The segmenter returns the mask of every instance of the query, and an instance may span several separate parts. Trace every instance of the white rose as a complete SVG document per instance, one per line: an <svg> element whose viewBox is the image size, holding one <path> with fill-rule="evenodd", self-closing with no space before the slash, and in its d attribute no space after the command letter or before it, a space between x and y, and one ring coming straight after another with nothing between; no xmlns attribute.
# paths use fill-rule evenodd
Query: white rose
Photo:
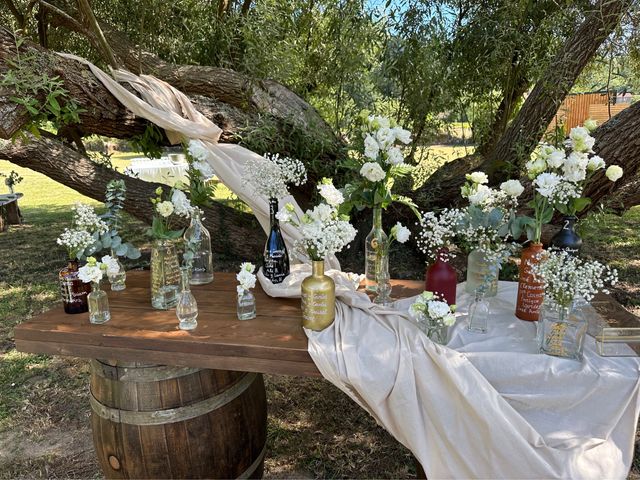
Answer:
<svg viewBox="0 0 640 480"><path fill-rule="evenodd" d="M370 181L375 183L383 180L386 176L386 174L379 164L374 162L366 162L362 167L360 171L361 175Z"/></svg>
<svg viewBox="0 0 640 480"><path fill-rule="evenodd" d="M381 148L385 150L389 148L395 141L395 137L391 129L387 127L381 127L376 133L376 138Z"/></svg>
<svg viewBox="0 0 640 480"><path fill-rule="evenodd" d="M433 300L427 303L428 307L428 313L431 318L442 318L450 313L449 305L445 302Z"/></svg>
<svg viewBox="0 0 640 480"><path fill-rule="evenodd" d="M468 196L468 199L471 205L481 205L485 203L492 198L492 192L490 188L485 185L478 185L476 191Z"/></svg>
<svg viewBox="0 0 640 480"><path fill-rule="evenodd" d="M623 174L623 170L620 166L616 165L612 165L607 168L605 174L610 181L614 182L621 178Z"/></svg>
<svg viewBox="0 0 640 480"><path fill-rule="evenodd" d="M488 177L485 173L480 171L476 171L466 175L467 180L469 180L474 183L479 184L485 184L489 181Z"/></svg>
<svg viewBox="0 0 640 480"><path fill-rule="evenodd" d="M396 139L406 145L407 144L411 143L412 139L411 138L411 132L402 128L398 126L392 129L393 132Z"/></svg>
<svg viewBox="0 0 640 480"><path fill-rule="evenodd" d="M504 182L500 185L500 189L510 196L514 198L518 197L522 194L524 190L524 186L519 181L514 179L515 180L509 180Z"/></svg>
<svg viewBox="0 0 640 480"><path fill-rule="evenodd" d="M328 204L332 206L336 206L341 205L344 201L344 197L342 193L332 184L322 184L317 186L320 194L325 200Z"/></svg>
<svg viewBox="0 0 640 480"><path fill-rule="evenodd" d="M404 162L404 158L401 150L397 147L391 147L387 152L387 157L386 162L391 165L399 165Z"/></svg>
<svg viewBox="0 0 640 480"><path fill-rule="evenodd" d="M116 258L114 258L109 255L102 256L101 263L106 265L107 276L111 276L115 275L120 272L120 267L118 262Z"/></svg>
<svg viewBox="0 0 640 480"><path fill-rule="evenodd" d="M603 158L597 155L593 155L595 156L590 157L587 164L587 169L591 171L596 171L601 169L605 167L605 162Z"/></svg>
<svg viewBox="0 0 640 480"><path fill-rule="evenodd" d="M373 160L377 159L379 153L380 147L376 139L370 135L366 135L364 142L364 155L368 158Z"/></svg>
<svg viewBox="0 0 640 480"><path fill-rule="evenodd" d="M578 126L571 129L569 137L571 146L574 151L579 152L591 152L593 147L595 143L595 138L591 137L588 130L586 128Z"/></svg>
<svg viewBox="0 0 640 480"><path fill-rule="evenodd" d="M174 205L169 201L165 201L158 203L156 206L156 210L161 216L165 217L165 218L170 216L174 211Z"/></svg>
<svg viewBox="0 0 640 480"><path fill-rule="evenodd" d="M590 132L596 129L598 125L596 120L590 118L584 121L584 127Z"/></svg>
<svg viewBox="0 0 640 480"><path fill-rule="evenodd" d="M368 119L370 129L375 130L382 128L390 128L390 122L387 117L370 115Z"/></svg>
<svg viewBox="0 0 640 480"><path fill-rule="evenodd" d="M405 243L410 237L411 233L409 229L401 224L402 223L398 222L397 223L394 227L397 241L400 243Z"/></svg>
<svg viewBox="0 0 640 480"><path fill-rule="evenodd" d="M547 165L551 168L560 168L563 164L565 160L566 156L564 151L559 149L554 149L554 151L549 154L546 158Z"/></svg>
<svg viewBox="0 0 640 480"><path fill-rule="evenodd" d="M546 161L542 158L537 158L526 163L525 167L528 173L532 175L536 175L542 172L547 168Z"/></svg>
<svg viewBox="0 0 640 480"><path fill-rule="evenodd" d="M171 199L171 203L173 204L174 210L176 214L185 217L190 216L193 210L193 208L189 200L184 192L178 189L174 189Z"/></svg>
<svg viewBox="0 0 640 480"><path fill-rule="evenodd" d="M537 186L536 190L543 196L548 198L552 195L555 189L560 182L560 178L557 174L553 173L542 173L532 182Z"/></svg>
<svg viewBox="0 0 640 480"><path fill-rule="evenodd" d="M98 283L103 277L103 272L98 264L90 265L86 264L78 270L78 277L82 282L87 283Z"/></svg>

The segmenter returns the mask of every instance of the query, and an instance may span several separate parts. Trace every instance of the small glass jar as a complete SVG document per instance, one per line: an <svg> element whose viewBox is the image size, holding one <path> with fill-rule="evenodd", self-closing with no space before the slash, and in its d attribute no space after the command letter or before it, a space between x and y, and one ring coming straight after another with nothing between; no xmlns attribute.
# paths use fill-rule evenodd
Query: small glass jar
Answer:
<svg viewBox="0 0 640 480"><path fill-rule="evenodd" d="M179 320L179 328L183 330L194 330L197 326L198 306L195 298L190 290L190 282L191 268L187 266L181 268L181 291L178 297L178 300L176 308L176 314Z"/></svg>
<svg viewBox="0 0 640 480"><path fill-rule="evenodd" d="M248 320L252 319L256 317L256 302L253 293L249 290L244 289L238 292L237 301L237 316L239 320Z"/></svg>
<svg viewBox="0 0 640 480"><path fill-rule="evenodd" d="M467 293L474 294L478 288L484 288L485 292L484 297L492 297L497 295L498 287L498 280L500 265L491 264L486 257L486 254L479 250L474 250L469 253L468 259L465 289Z"/></svg>
<svg viewBox="0 0 640 480"><path fill-rule="evenodd" d="M488 329L488 320L490 313L490 303L485 297L483 289L477 289L475 293L475 297L469 308L468 319L469 317L468 331L476 333L486 333Z"/></svg>
<svg viewBox="0 0 640 480"><path fill-rule="evenodd" d="M418 326L432 341L441 345L446 345L448 340L448 327L441 325L434 325L432 320L424 313L420 313L416 318Z"/></svg>
<svg viewBox="0 0 640 480"><path fill-rule="evenodd" d="M540 352L550 355L578 360L582 360L584 340L588 325L581 308L581 303L575 300L566 306L559 305L549 298L545 298L540 314L538 337Z"/></svg>
<svg viewBox="0 0 640 480"><path fill-rule="evenodd" d="M89 309L89 319L91 324L103 324L109 321L111 317L109 309L108 297L105 291L100 288L100 282L92 282L92 290L87 297Z"/></svg>
<svg viewBox="0 0 640 480"><path fill-rule="evenodd" d="M113 250L111 250L111 257L117 261L119 268L118 272L114 274L108 275L108 279L110 283L111 289L113 291L120 291L125 290L126 286L126 272L125 268L123 264Z"/></svg>

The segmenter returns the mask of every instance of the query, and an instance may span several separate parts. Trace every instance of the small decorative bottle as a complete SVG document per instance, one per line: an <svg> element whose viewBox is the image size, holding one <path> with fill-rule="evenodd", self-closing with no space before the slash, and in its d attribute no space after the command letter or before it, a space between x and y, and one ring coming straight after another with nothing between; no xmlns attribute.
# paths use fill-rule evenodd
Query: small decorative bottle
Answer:
<svg viewBox="0 0 640 480"><path fill-rule="evenodd" d="M474 301L469 308L469 324L467 328L469 331L477 333L486 333L488 328L488 319L490 312L490 304L485 298L484 290L480 288L476 290Z"/></svg>
<svg viewBox="0 0 640 480"><path fill-rule="evenodd" d="M249 289L244 289L238 286L237 305L237 316L239 320L248 320L252 319L256 317L256 305L255 298L253 294Z"/></svg>
<svg viewBox="0 0 640 480"><path fill-rule="evenodd" d="M112 291L123 291L126 287L126 271L124 266L118 257L112 249L111 251L111 257L117 261L119 268L118 272L116 274L108 275L108 279L110 283Z"/></svg>
<svg viewBox="0 0 640 480"><path fill-rule="evenodd" d="M378 283L381 270L386 269L388 272L388 249L385 248L388 242L388 237L382 227L382 207L374 207L373 212L373 222L372 229L365 239L365 287L367 292L376 293L378 289Z"/></svg>
<svg viewBox="0 0 640 480"><path fill-rule="evenodd" d="M563 216L562 223L562 227L559 232L554 235L551 240L551 245L557 249L564 250L571 254L571 255L578 256L582 247L583 239L575 232L575 225L577 220L577 216Z"/></svg>
<svg viewBox="0 0 640 480"><path fill-rule="evenodd" d="M452 305L456 303L457 275L455 269L447 262L448 248L441 248L437 253L435 262L427 269L425 277L425 290L436 293L443 297L448 304Z"/></svg>
<svg viewBox="0 0 640 480"><path fill-rule="evenodd" d="M390 305L393 301L391 297L392 289L389 272L388 263L388 254L383 251L383 259L377 272L377 287L376 296L373 302L379 305L386 306Z"/></svg>
<svg viewBox="0 0 640 480"><path fill-rule="evenodd" d="M190 290L190 280L191 268L186 266L181 268L181 291L178 297L178 302L176 308L176 314L179 320L179 328L183 330L194 330L197 326L198 309L196 300Z"/></svg>
<svg viewBox="0 0 640 480"><path fill-rule="evenodd" d="M270 223L271 227L267 242L265 246L263 258L263 275L267 278L274 284L279 284L289 275L290 271L289 258L285 242L281 232L278 219L276 217L278 210L278 202L277 198L269 198L270 212Z"/></svg>
<svg viewBox="0 0 640 480"><path fill-rule="evenodd" d="M192 216L190 225L185 232L184 238L187 243L194 246L190 284L193 285L201 285L211 283L214 279L211 244L211 237L209 232L203 224L200 209L195 208Z"/></svg>
<svg viewBox="0 0 640 480"><path fill-rule="evenodd" d="M110 315L108 299L106 292L100 288L100 282L92 282L92 291L88 294L89 318L91 324L103 324L109 321L111 317Z"/></svg>
<svg viewBox="0 0 640 480"><path fill-rule="evenodd" d="M303 280L301 286L301 305L303 318L302 323L303 327L316 331L320 331L328 327L335 320L335 285L334 280L324 274L324 260L312 260L312 274Z"/></svg>
<svg viewBox="0 0 640 480"><path fill-rule="evenodd" d="M67 266L59 271L59 284L65 313L72 314L84 313L89 310L87 297L91 289L90 285L82 282L78 277L78 269L79 265L77 260L70 260Z"/></svg>

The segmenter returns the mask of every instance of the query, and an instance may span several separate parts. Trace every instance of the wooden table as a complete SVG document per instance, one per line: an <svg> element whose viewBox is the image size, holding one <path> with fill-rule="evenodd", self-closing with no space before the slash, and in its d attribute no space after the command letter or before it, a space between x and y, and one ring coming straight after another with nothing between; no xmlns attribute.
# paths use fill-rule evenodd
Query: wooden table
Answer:
<svg viewBox="0 0 640 480"><path fill-rule="evenodd" d="M151 308L148 272L136 271L127 273L127 289L121 292L108 292L112 317L105 325L90 325L87 314L67 315L59 306L16 327L15 338L18 351L92 358L92 423L97 454L105 475L110 478L130 478L152 476L150 472L163 472L164 476L183 476L256 478L261 476L266 439L266 402L261 373L319 377L320 374L307 351L307 339L302 329L299 299L275 299L267 296L258 285L255 290L258 316L253 320L239 321L236 316L236 282L234 273L217 273L213 284L192 287L199 306L198 327L193 332L179 331L175 310L162 311ZM638 319L610 297L601 295L592 304L610 323L638 326ZM197 439L195 445L229 443L227 450L207 460L215 466L198 467L196 455L207 456L207 452L195 452L189 447L190 457L179 447L195 434L211 436L209 440ZM202 395L232 399L218 410L202 411L192 406L211 404L210 398L185 399L185 392L194 388ZM423 283L415 281L393 281L394 297L401 298L416 294L423 289ZM164 417L189 408L199 411L172 418L173 423L152 424L158 411ZM219 465L220 457L232 455L234 451L246 452L248 447L248 458L234 459L241 467L231 464ZM144 455L127 459L128 450L147 450L161 444L160 451L154 451L149 461ZM208 424L228 426L201 433L202 417L209 415ZM252 425L253 435L232 430L238 425ZM175 448L179 458L163 464ZM183 456L188 470L180 470L176 465ZM135 469L135 463L144 463L144 469ZM215 384L220 388L207 387Z"/></svg>

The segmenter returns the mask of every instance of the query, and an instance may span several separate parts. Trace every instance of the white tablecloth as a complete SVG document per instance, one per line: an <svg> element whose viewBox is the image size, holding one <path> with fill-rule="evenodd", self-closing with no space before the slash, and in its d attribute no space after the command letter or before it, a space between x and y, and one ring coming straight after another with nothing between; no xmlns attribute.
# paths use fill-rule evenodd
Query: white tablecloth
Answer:
<svg viewBox="0 0 640 480"><path fill-rule="evenodd" d="M574 478L585 479L625 478L631 466L639 408L640 362L637 358L607 358L596 355L593 338L587 337L583 362L537 354L536 324L518 320L514 315L517 283L501 282L498 297L492 301L492 312L487 335L466 331L468 307L472 299L459 284L457 324L451 329L448 348L432 343L405 313L412 299L399 300L393 307L377 307L363 294L349 291L344 280L337 278L337 316L333 325L321 332L307 331L310 353L321 373L363 407L399 441L409 448L422 464L429 478ZM272 296L295 296L300 281L308 272L308 267L295 267L285 284L274 286L260 275L261 286Z"/></svg>
<svg viewBox="0 0 640 480"><path fill-rule="evenodd" d="M174 186L179 181L188 185L188 180L187 175L188 167L188 163L174 163L169 158L163 157L159 159L136 158L132 159L131 163L125 171L126 174L134 176L144 181L162 183L170 186Z"/></svg>

